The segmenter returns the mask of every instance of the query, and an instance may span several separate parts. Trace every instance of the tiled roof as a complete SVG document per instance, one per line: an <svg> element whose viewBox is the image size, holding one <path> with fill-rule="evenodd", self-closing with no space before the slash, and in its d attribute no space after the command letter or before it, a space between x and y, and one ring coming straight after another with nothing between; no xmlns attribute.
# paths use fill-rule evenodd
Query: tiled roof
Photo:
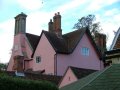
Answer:
<svg viewBox="0 0 120 90"><path fill-rule="evenodd" d="M82 29L71 32L66 34L62 35L62 37L58 37L55 33L44 31L42 31L42 33L40 37L39 36L39 41L41 37L43 33L44 33L47 38L54 49L57 53L69 54L72 53L79 42L84 34L87 33L88 36L96 51L98 55L100 55L99 51L91 35L89 30L87 29L89 28L82 28ZM37 46L36 46L32 55L33 56ZM38 45L38 42L37 43Z"/></svg>
<svg viewBox="0 0 120 90"><path fill-rule="evenodd" d="M54 49L57 53L70 54L74 49L84 34L86 30L86 28L82 28L84 29L77 30L70 33L68 33L61 36L63 37L58 37L55 33L46 31L42 31L41 36L39 37L39 41L41 37L43 33L44 33L47 38ZM37 46L36 46L32 55L33 58L33 56L35 51ZM38 45L38 42L37 43Z"/></svg>
<svg viewBox="0 0 120 90"><path fill-rule="evenodd" d="M51 32L44 31L44 33L51 44L55 50L56 52L61 53L68 53L67 43L65 39L63 38L58 37L55 33L51 33Z"/></svg>
<svg viewBox="0 0 120 90"><path fill-rule="evenodd" d="M56 52L60 53L64 53L68 54L72 52L72 51L76 46L81 38L85 32L85 28L83 29L74 31L70 33L65 34L61 37L59 37L54 33L49 32L45 31L44 32L49 41L55 50Z"/></svg>
<svg viewBox="0 0 120 90"><path fill-rule="evenodd" d="M68 49L68 52L71 53L75 48L81 39L82 37L85 33L87 28L81 28L83 29L73 31L73 32L68 33L63 35L63 37L66 41Z"/></svg>
<svg viewBox="0 0 120 90"><path fill-rule="evenodd" d="M57 85L58 85L58 84L62 77L60 76L50 75L42 74L38 74L34 73L24 72L25 76L24 77L20 77L20 78L34 80L43 80L48 81ZM10 76L16 77L15 72L7 71L8 72L3 72L9 75Z"/></svg>
<svg viewBox="0 0 120 90"><path fill-rule="evenodd" d="M39 40L39 36L28 33L26 33L26 36L33 50L35 49Z"/></svg>
<svg viewBox="0 0 120 90"><path fill-rule="evenodd" d="M116 49L120 48L120 35L119 35L115 44L114 48L112 49Z"/></svg>
<svg viewBox="0 0 120 90"><path fill-rule="evenodd" d="M96 71L97 70L86 69L74 67L70 67L73 72L78 79L80 79Z"/></svg>
<svg viewBox="0 0 120 90"><path fill-rule="evenodd" d="M120 90L120 64L116 64L112 65L101 71L96 71L98 72L93 73L88 76L77 81L62 88L59 90Z"/></svg>

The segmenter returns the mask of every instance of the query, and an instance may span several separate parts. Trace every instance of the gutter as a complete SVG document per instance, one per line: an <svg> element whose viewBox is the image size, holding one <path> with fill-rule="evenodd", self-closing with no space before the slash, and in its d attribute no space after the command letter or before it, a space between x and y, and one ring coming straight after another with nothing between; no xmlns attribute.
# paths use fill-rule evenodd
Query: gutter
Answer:
<svg viewBox="0 0 120 90"><path fill-rule="evenodd" d="M58 53L54 54L54 75L57 75L57 54Z"/></svg>

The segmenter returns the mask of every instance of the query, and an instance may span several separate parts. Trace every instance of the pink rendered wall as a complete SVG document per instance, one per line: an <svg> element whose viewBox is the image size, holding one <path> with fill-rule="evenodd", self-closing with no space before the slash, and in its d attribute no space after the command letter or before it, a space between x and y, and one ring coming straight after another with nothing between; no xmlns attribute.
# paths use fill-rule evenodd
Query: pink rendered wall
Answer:
<svg viewBox="0 0 120 90"><path fill-rule="evenodd" d="M19 55L23 56L23 52L22 54L23 50L25 53L26 51L29 59L32 53L32 50L30 48L30 46L29 46L27 41L26 38L25 34L19 34L15 36L14 37L14 42L13 46L12 53L9 63L7 70L8 71L14 71L12 69L14 62L14 61L13 57L17 55ZM17 49L15 49L15 45L17 45Z"/></svg>
<svg viewBox="0 0 120 90"><path fill-rule="evenodd" d="M29 42L26 36L25 41L25 46L27 55L30 60L31 58L32 52L33 52L32 47L31 47ZM25 70L33 68L32 67L33 62L32 64L33 61L32 60L28 61L26 61L25 66Z"/></svg>
<svg viewBox="0 0 120 90"><path fill-rule="evenodd" d="M41 37L40 41L36 49L35 53L33 57L33 71L44 70L45 68L45 73L48 74L54 74L54 58L55 52L53 48L44 34L44 32ZM40 56L41 58L41 62L40 63L36 63L36 56Z"/></svg>
<svg viewBox="0 0 120 90"><path fill-rule="evenodd" d="M30 45L29 41L28 41L26 37L25 44L26 48L25 46L26 50L26 51L28 58L32 58L31 57L33 51L31 46Z"/></svg>
<svg viewBox="0 0 120 90"><path fill-rule="evenodd" d="M85 34L84 35L75 49L72 54L68 55L60 54L57 55L57 75L63 75L68 66L72 66L82 68L91 69L98 70L103 69L103 62L100 61L98 56L95 51L95 50L92 45L90 41L89 40L88 36ZM81 55L81 48L83 47L88 47L90 49L90 53L89 56L85 56Z"/></svg>
<svg viewBox="0 0 120 90"><path fill-rule="evenodd" d="M14 71L12 69L14 62L13 57L17 55L23 55L21 49L22 51L21 46L21 37L23 37L23 35L21 34L17 34L19 35L14 36L14 41L12 51L12 53L9 63L7 70L10 71ZM16 50L15 48L16 45Z"/></svg>
<svg viewBox="0 0 120 90"><path fill-rule="evenodd" d="M78 80L74 74L73 73L71 69L69 68L66 73L59 85L59 89L60 88L64 86L69 84Z"/></svg>
<svg viewBox="0 0 120 90"><path fill-rule="evenodd" d="M7 71L14 71L12 69L14 61L13 59L13 55L11 55L9 63L7 69Z"/></svg>

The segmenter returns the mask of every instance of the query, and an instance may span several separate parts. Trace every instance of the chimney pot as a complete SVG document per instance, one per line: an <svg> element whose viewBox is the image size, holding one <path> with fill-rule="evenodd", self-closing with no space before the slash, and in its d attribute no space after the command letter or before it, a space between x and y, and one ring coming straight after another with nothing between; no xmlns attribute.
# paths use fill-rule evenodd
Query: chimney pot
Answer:
<svg viewBox="0 0 120 90"><path fill-rule="evenodd" d="M55 13L55 16L57 16L57 13Z"/></svg>
<svg viewBox="0 0 120 90"><path fill-rule="evenodd" d="M50 22L52 22L52 19L50 19Z"/></svg>
<svg viewBox="0 0 120 90"><path fill-rule="evenodd" d="M60 15L60 12L58 12L58 15Z"/></svg>

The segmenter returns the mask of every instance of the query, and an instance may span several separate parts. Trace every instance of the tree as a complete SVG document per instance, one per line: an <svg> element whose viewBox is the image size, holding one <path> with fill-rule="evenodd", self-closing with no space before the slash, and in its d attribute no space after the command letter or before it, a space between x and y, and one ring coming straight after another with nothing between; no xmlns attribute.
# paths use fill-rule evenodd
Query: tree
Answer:
<svg viewBox="0 0 120 90"><path fill-rule="evenodd" d="M6 70L7 64L1 63L0 64L0 70Z"/></svg>
<svg viewBox="0 0 120 90"><path fill-rule="evenodd" d="M100 23L101 22L96 22L95 23L96 19L95 15L90 14L87 16L85 16L77 20L79 21L75 24L74 23L74 27L72 28L76 29L80 29L84 27L88 27L95 42L99 50L103 55L104 51L106 51L106 35L101 33L100 33L102 29L101 30Z"/></svg>
<svg viewBox="0 0 120 90"><path fill-rule="evenodd" d="M79 29L85 27L89 27L91 34L95 35L94 34L99 32L103 29L100 28L100 22L95 22L96 18L95 15L90 14L87 16L85 16L80 19L78 19L78 21L76 24L75 23L73 28L75 29Z"/></svg>

